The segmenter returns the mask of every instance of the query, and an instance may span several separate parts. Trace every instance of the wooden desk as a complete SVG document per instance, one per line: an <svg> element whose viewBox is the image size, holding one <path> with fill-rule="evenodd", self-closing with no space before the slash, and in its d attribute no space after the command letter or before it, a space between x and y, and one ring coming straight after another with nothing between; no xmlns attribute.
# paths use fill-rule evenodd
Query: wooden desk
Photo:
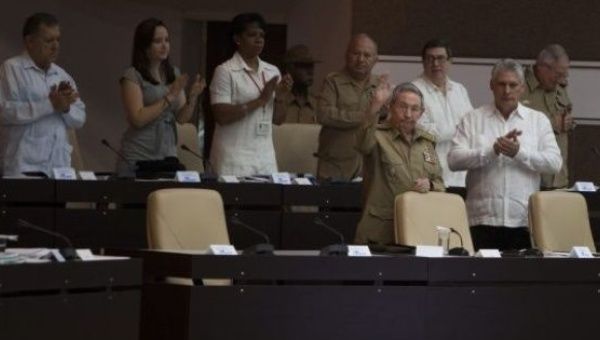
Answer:
<svg viewBox="0 0 600 340"><path fill-rule="evenodd" d="M139 338L139 330L142 271L141 260L137 259L83 262L0 265L0 339L12 339L27 340L31 339L92 340L133 340Z"/></svg>
<svg viewBox="0 0 600 340"><path fill-rule="evenodd" d="M561 339L588 338L597 332L596 312L600 307L600 259L505 258L501 259L455 258L426 259L411 256L358 258L306 256L295 255L254 257L246 256L218 256L142 251L138 255L144 257L146 281L144 286L142 328L145 339L239 339L243 337L257 339L428 339ZM170 284L160 280L169 276L188 277L197 280L211 278L229 278L236 284L228 286L185 286Z"/></svg>

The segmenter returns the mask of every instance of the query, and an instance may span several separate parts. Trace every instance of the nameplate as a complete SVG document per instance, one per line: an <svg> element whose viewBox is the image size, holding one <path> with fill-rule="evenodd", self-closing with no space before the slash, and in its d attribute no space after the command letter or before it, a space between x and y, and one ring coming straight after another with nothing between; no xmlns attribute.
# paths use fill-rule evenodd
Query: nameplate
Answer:
<svg viewBox="0 0 600 340"><path fill-rule="evenodd" d="M368 246L364 245L347 245L348 252L347 255L351 257L369 257L372 255Z"/></svg>
<svg viewBox="0 0 600 340"><path fill-rule="evenodd" d="M58 249L51 249L50 252L51 255L57 262L62 263L67 261L65 259Z"/></svg>
<svg viewBox="0 0 600 340"><path fill-rule="evenodd" d="M595 192L596 190L596 188L593 182L577 181L574 186L575 191L582 192Z"/></svg>
<svg viewBox="0 0 600 340"><path fill-rule="evenodd" d="M475 257L488 258L500 258L501 256L501 254L499 250L497 249L480 249L476 252Z"/></svg>
<svg viewBox="0 0 600 340"><path fill-rule="evenodd" d="M219 176L219 182L230 183L239 183L240 181L237 177L229 175L223 175Z"/></svg>
<svg viewBox="0 0 600 340"><path fill-rule="evenodd" d="M293 183L297 185L312 185L312 183L308 178L300 177L296 177L298 178L294 178Z"/></svg>
<svg viewBox="0 0 600 340"><path fill-rule="evenodd" d="M82 180L89 181L95 181L98 179L93 171L79 171L79 175Z"/></svg>
<svg viewBox="0 0 600 340"><path fill-rule="evenodd" d="M90 249L76 249L76 253L78 256L82 261L86 261L95 260L96 258L94 254L92 253Z"/></svg>
<svg viewBox="0 0 600 340"><path fill-rule="evenodd" d="M237 255L237 252L233 245L210 245L208 251L209 254L216 255Z"/></svg>
<svg viewBox="0 0 600 340"><path fill-rule="evenodd" d="M201 182L199 174L197 171L177 171L176 174L176 178L177 182L186 183L199 183Z"/></svg>
<svg viewBox="0 0 600 340"><path fill-rule="evenodd" d="M443 257L444 255L444 251L443 247L439 246L417 245L416 248L416 256L425 257Z"/></svg>
<svg viewBox="0 0 600 340"><path fill-rule="evenodd" d="M272 182L276 184L287 185L288 185L292 184L291 178L289 173L285 172L276 172L278 173L273 173L271 174Z"/></svg>
<svg viewBox="0 0 600 340"><path fill-rule="evenodd" d="M592 258L594 257L592 253L588 247L584 246L574 246L571 251L569 255L569 257L574 258Z"/></svg>
<svg viewBox="0 0 600 340"><path fill-rule="evenodd" d="M73 168L69 167L62 167L60 168L53 168L53 178L56 180L77 180L77 176L75 171Z"/></svg>

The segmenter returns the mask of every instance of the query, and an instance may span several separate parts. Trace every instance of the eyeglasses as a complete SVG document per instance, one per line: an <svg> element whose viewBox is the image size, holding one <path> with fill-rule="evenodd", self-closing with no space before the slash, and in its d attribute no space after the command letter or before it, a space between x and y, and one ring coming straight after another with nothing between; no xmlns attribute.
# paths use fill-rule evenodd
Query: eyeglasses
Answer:
<svg viewBox="0 0 600 340"><path fill-rule="evenodd" d="M420 112L422 111L422 107L420 106L411 106L400 103L399 104L395 106L400 112L405 113L409 112L412 113Z"/></svg>
<svg viewBox="0 0 600 340"><path fill-rule="evenodd" d="M426 55L424 58L425 63L432 64L433 64L436 62L440 64L447 62L449 60L448 56L442 55L436 55L438 56L432 55Z"/></svg>

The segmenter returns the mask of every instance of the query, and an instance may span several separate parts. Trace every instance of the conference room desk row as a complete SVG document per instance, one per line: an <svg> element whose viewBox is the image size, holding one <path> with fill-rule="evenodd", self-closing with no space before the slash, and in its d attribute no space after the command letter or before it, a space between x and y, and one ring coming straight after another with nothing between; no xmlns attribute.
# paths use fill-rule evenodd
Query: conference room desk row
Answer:
<svg viewBox="0 0 600 340"><path fill-rule="evenodd" d="M251 339L358 339L489 339L577 339L598 336L597 312L600 308L600 259L536 258L512 258L490 259L461 257L449 258L425 258L410 256L338 257L323 257L305 252L281 251L278 256L220 256L154 251L139 251L128 254L143 257L145 279L142 302L141 338L150 340ZM205 279L228 279L232 284L223 286L203 285ZM173 284L169 277L192 278L196 285Z"/></svg>
<svg viewBox="0 0 600 340"><path fill-rule="evenodd" d="M356 183L310 186L245 183L234 184L209 182L191 184L166 181L107 180L103 181L58 181L43 179L0 179L0 233L16 233L22 237L17 245L23 247L52 245L59 241L41 233L16 228L16 220L21 218L50 230L67 235L77 247L102 248L146 248L146 198L153 191L165 188L203 188L217 190L223 196L227 216L236 215L244 222L266 233L278 249L316 249L339 241L338 237L312 221L317 216L343 234L346 240L352 240L361 214L361 185ZM263 240L259 236L240 226L230 223L228 227L232 242L239 250ZM600 193L585 193L590 213L590 219L596 244L600 238ZM464 189L449 187L449 191L465 196Z"/></svg>
<svg viewBox="0 0 600 340"><path fill-rule="evenodd" d="M97 261L60 263L14 264L0 265L0 340L28 340L49 339L72 340L134 340L139 338L140 311L142 279L142 261L138 259L114 259Z"/></svg>
<svg viewBox="0 0 600 340"><path fill-rule="evenodd" d="M1 179L0 184L0 233L15 233L21 235L21 241L15 246L46 246L59 242L41 233L16 228L16 220L21 218L50 230L59 232L69 237L76 247L103 248L146 248L146 197L155 190L167 188L201 188L217 190L222 196L227 216L236 215L244 222L266 233L277 248L294 249L314 249L339 241L338 237L312 221L318 216L343 234L347 240L352 240L361 212L361 185L352 183L313 186L285 185L258 183L240 183L236 184L215 182L191 183L180 183L172 181L144 181L122 180L88 181L58 181L43 179ZM229 233L233 244L240 249L262 241L261 237L241 226L229 223Z"/></svg>

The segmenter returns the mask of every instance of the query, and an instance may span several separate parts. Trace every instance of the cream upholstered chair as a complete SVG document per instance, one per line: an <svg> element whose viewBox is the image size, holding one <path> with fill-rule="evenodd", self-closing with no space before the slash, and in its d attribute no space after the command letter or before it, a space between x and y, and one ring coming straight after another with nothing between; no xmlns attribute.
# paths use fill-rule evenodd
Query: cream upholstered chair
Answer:
<svg viewBox="0 0 600 340"><path fill-rule="evenodd" d="M148 196L147 209L147 228L148 244L151 249L174 250L205 250L212 244L230 244L222 198L217 191L204 189L162 189L153 192ZM206 285L228 285L231 280L206 279L202 281ZM189 285L194 283L189 279L169 278L169 282L173 283Z"/></svg>
<svg viewBox="0 0 600 340"><path fill-rule="evenodd" d="M203 174L204 170L203 161L189 152L181 149L181 145L185 144L186 146L197 154L202 155L201 151L198 147L198 134L197 129L192 123L187 123L181 124L177 123L177 132L178 136L177 149L177 157L181 163L185 166L187 170L196 171Z"/></svg>
<svg viewBox="0 0 600 340"><path fill-rule="evenodd" d="M148 196L147 213L147 231L149 247L153 249L196 250L207 249L210 244L230 244L223 204L220 194L216 191L203 189L162 189L153 192Z"/></svg>
<svg viewBox="0 0 600 340"><path fill-rule="evenodd" d="M279 171L295 173L307 173L316 174L317 168L317 158L313 155L318 149L318 138L321 128L319 124L306 124L286 123L279 126L273 126L273 142Z"/></svg>
<svg viewBox="0 0 600 340"><path fill-rule="evenodd" d="M395 200L395 216L394 220L395 228L395 239L397 243L408 245L437 245L437 239L436 226L452 227L459 232L463 239L463 247L472 254L474 250L469 227L465 203L460 195L440 192L429 192L424 194L415 192L407 192L397 196ZM450 248L457 247L461 245L458 237L452 235L450 238Z"/></svg>
<svg viewBox="0 0 600 340"><path fill-rule="evenodd" d="M581 194L572 192L558 191L545 191L532 194L529 199L529 223L531 230L534 245L542 251L570 251L573 246L587 246L592 252L596 252L589 221L587 206L585 199Z"/></svg>

